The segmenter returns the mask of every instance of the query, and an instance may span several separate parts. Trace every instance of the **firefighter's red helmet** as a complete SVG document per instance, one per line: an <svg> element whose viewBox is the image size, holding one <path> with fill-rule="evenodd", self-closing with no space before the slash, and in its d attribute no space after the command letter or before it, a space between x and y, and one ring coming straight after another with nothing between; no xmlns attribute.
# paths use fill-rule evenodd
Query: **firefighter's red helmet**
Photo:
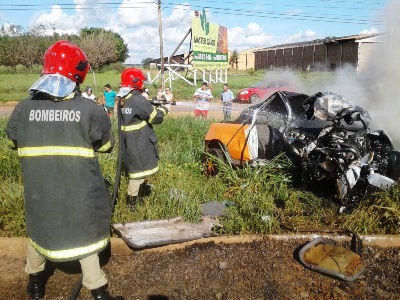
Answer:
<svg viewBox="0 0 400 300"><path fill-rule="evenodd" d="M132 90L142 90L144 87L145 82L147 78L144 73L140 70L135 68L128 68L123 71L121 75L121 80L120 89L117 95L117 97L124 97Z"/></svg>
<svg viewBox="0 0 400 300"><path fill-rule="evenodd" d="M87 73L90 67L85 54L80 48L66 40L60 40L47 49L44 56L44 63L41 76L30 88L29 91L46 93L58 98L63 98L70 94L75 90L76 86L84 82Z"/></svg>
<svg viewBox="0 0 400 300"><path fill-rule="evenodd" d="M124 70L121 75L121 87L127 87L138 90L143 88L144 83L147 79L147 78L144 73L140 70L135 68L130 68Z"/></svg>
<svg viewBox="0 0 400 300"><path fill-rule="evenodd" d="M90 65L84 52L77 46L68 41L64 40L60 40L48 48L44 56L44 64L43 69L41 74L58 74L66 77L79 84L83 83L85 79L87 73L90 67Z"/></svg>

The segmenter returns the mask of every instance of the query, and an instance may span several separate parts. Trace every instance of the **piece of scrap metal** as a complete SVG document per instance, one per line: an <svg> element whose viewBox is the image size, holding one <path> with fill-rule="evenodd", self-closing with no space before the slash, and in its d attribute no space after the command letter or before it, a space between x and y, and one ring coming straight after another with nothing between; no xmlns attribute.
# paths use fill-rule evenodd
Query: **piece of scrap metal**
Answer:
<svg viewBox="0 0 400 300"><path fill-rule="evenodd" d="M304 246L299 253L299 258L302 264L312 270L348 281L353 281L359 277L364 271L364 263L359 255L350 250L342 247L330 245L324 242L322 237L318 237Z"/></svg>
<svg viewBox="0 0 400 300"><path fill-rule="evenodd" d="M198 223L194 223L184 222L181 217L175 217L177 218L127 223L121 224L113 224L112 226L125 243L134 248L140 249L140 248L160 246L194 240L206 237L217 236L212 230L214 226L218 225L218 221L208 217L203 217L202 221Z"/></svg>

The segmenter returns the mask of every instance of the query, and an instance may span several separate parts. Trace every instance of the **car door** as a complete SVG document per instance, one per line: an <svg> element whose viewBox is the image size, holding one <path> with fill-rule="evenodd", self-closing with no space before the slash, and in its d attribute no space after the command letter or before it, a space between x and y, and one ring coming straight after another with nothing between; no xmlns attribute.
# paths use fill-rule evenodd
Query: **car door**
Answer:
<svg viewBox="0 0 400 300"><path fill-rule="evenodd" d="M262 82L258 87L258 92L260 100L262 100L262 101L266 99L270 96L268 87L269 83L267 82Z"/></svg>

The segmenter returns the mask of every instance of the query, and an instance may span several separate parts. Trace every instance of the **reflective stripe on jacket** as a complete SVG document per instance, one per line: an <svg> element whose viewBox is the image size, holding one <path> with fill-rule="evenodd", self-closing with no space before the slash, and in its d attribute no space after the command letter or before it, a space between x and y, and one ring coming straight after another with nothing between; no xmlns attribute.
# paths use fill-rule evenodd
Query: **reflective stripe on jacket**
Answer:
<svg viewBox="0 0 400 300"><path fill-rule="evenodd" d="M164 116L168 113L168 109L162 106L158 107L154 107L147 99L143 97L139 91L134 90L126 96L124 105L121 109L122 119L121 129L124 133L123 152L125 165L127 169L129 178L134 179L141 179L149 176L155 173L159 170L158 140L151 124L158 124L162 123Z"/></svg>
<svg viewBox="0 0 400 300"><path fill-rule="evenodd" d="M55 261L68 261L82 258L101 251L107 246L109 240L111 209L111 202L95 152L110 152L114 146L110 120L105 111L91 100L75 96L68 100L58 101L47 99L46 95L38 93L32 98L28 98L20 102L15 108L8 122L6 131L14 149L17 149L21 161L24 186L26 225L28 237L34 248L48 259Z"/></svg>

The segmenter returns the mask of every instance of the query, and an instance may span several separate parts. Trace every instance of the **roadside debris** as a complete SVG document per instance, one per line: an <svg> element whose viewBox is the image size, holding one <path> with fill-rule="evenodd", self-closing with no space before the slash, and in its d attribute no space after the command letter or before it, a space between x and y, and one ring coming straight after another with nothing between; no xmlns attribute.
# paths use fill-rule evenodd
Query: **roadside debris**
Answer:
<svg viewBox="0 0 400 300"><path fill-rule="evenodd" d="M299 256L301 263L310 269L325 274L340 278L346 281L352 281L358 278L363 272L365 267L364 263L359 255L345 248L328 244L324 241L322 237L319 237L305 245L300 251Z"/></svg>
<svg viewBox="0 0 400 300"><path fill-rule="evenodd" d="M155 220L112 225L113 227L126 244L133 248L140 249L140 248L160 246L194 240L206 237L215 236L215 234L212 230L213 227L217 225L218 221L205 215L200 223L194 223L184 222L181 217L163 220Z"/></svg>

